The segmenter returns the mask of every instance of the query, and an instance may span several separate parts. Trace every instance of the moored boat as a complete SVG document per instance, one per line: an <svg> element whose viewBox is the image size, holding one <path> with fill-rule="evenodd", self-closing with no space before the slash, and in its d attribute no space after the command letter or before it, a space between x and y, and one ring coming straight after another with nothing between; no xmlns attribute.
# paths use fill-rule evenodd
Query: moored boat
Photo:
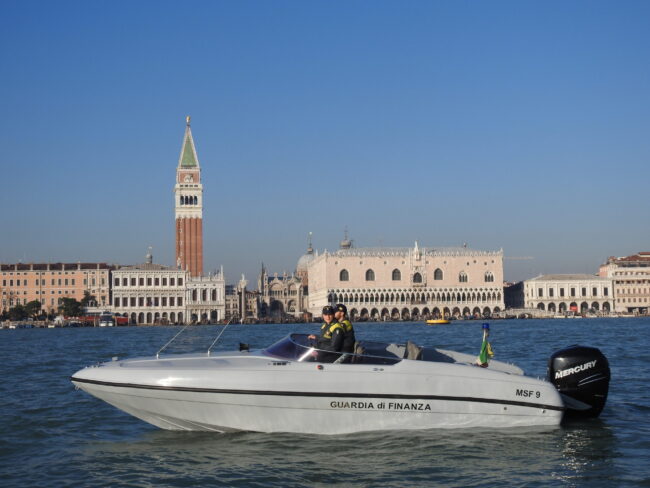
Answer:
<svg viewBox="0 0 650 488"><path fill-rule="evenodd" d="M426 324L431 325L439 325L450 324L450 320L444 319L428 319L430 320L426 320Z"/></svg>

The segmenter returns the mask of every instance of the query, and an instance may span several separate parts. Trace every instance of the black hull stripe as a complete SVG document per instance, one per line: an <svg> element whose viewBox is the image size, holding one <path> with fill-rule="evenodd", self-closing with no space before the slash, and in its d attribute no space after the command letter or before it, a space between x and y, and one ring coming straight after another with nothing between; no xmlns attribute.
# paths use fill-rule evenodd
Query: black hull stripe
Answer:
<svg viewBox="0 0 650 488"><path fill-rule="evenodd" d="M550 410L564 411L565 407L518 401L469 397L429 395L386 394L376 393L349 393L327 392L306 392L284 391L216 389L185 387L175 387L155 385L144 385L125 383L116 383L70 377L72 382L83 383L114 387L154 390L177 391L199 393L226 394L252 395L275 396L302 397L347 398L379 398L386 399L421 400L454 401L509 405Z"/></svg>

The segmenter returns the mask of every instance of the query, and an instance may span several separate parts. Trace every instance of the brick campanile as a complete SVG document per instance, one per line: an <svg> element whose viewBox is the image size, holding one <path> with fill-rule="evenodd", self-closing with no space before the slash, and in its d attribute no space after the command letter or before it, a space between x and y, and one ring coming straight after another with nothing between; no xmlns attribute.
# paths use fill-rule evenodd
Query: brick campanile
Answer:
<svg viewBox="0 0 650 488"><path fill-rule="evenodd" d="M202 209L203 188L201 182L201 173L190 125L190 119L188 115L185 133L180 156L176 172L176 182L174 190L175 198L176 246L176 262L181 269L188 270L193 277L203 275Z"/></svg>

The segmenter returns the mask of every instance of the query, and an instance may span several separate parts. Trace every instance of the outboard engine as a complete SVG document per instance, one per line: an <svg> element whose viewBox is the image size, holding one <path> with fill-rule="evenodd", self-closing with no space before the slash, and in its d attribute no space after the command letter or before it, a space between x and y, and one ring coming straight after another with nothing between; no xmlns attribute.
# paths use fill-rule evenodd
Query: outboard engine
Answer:
<svg viewBox="0 0 650 488"><path fill-rule="evenodd" d="M607 359L598 348L574 345L556 352L550 357L548 365L548 378L556 387L561 394L566 408L566 415L572 417L597 417L601 412L606 402L611 374Z"/></svg>

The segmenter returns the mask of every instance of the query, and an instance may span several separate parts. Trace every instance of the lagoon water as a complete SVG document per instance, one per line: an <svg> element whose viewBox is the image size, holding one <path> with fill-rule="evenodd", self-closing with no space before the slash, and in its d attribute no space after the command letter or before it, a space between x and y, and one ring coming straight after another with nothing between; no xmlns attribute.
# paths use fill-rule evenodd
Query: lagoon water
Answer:
<svg viewBox="0 0 650 488"><path fill-rule="evenodd" d="M491 342L497 359L517 363L531 376L545 376L547 358L556 350L575 343L599 347L609 359L612 375L608 402L600 418L551 429L447 430L376 432L339 436L243 433L227 434L163 431L130 416L74 388L68 377L84 366L113 358L152 355L181 329L174 327L0 330L0 356L3 362L0 390L0 486L58 487L63 486L127 486L131 487L240 486L448 486L605 487L650 486L650 318L634 319L514 320L491 322ZM430 327L419 323L356 323L357 337L371 340L412 340L418 344L478 353L482 336L480 321ZM215 350L235 349L240 341L260 348L291 332L317 331L317 324L288 324L280 325L231 325L224 333ZM223 326L188 327L168 350L173 353L206 350Z"/></svg>

